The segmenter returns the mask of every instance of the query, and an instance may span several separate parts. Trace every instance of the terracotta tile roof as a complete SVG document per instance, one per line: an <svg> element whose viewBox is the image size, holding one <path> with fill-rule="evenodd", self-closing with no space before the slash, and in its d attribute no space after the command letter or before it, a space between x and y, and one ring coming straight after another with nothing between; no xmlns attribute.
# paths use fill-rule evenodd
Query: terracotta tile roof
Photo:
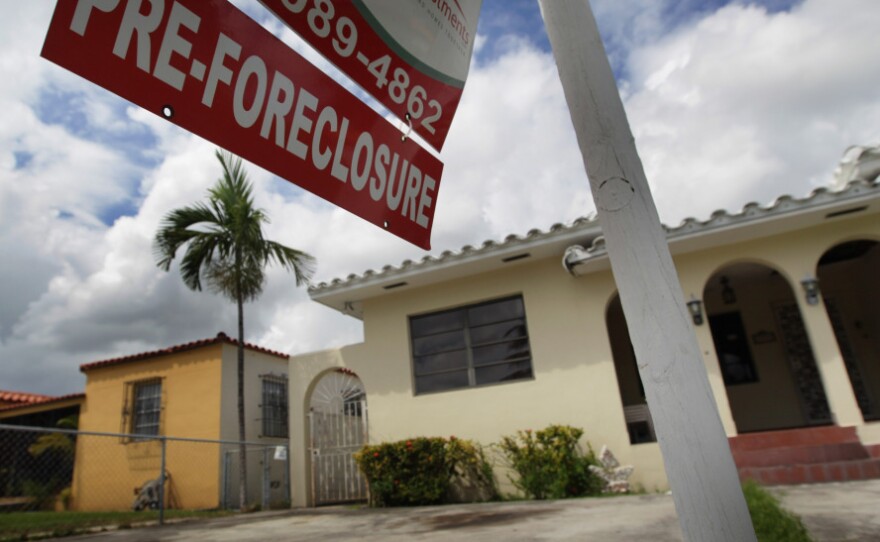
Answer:
<svg viewBox="0 0 880 542"><path fill-rule="evenodd" d="M817 188L804 198L796 198L790 195L781 195L769 205L763 206L754 202L748 203L739 212L729 212L725 210L715 210L708 219L703 221L693 218L686 218L676 227L663 226L667 237L671 241L688 236L707 233L718 229L746 224L828 205L849 203L855 201L862 201L880 198L880 180L870 181L857 179L849 182L844 188L833 190L823 187ZM607 255L607 249L604 236L597 236L589 247L573 246L566 250L563 260L564 265L568 270L573 266L595 257Z"/></svg>
<svg viewBox="0 0 880 542"><path fill-rule="evenodd" d="M23 392L0 390L0 402L5 402L21 404L31 404L45 401L53 398L52 396Z"/></svg>
<svg viewBox="0 0 880 542"><path fill-rule="evenodd" d="M466 245L456 252L446 250L438 256L426 255L419 261L406 260L398 266L386 265L378 270L369 269L360 274L350 274L344 278L336 278L310 286L308 292L313 297L333 291L361 286L368 282L391 277L409 271L422 271L457 262L475 256L486 255L530 242L549 242L556 238L581 230L585 234L599 232L597 218L592 215L576 219L572 224L555 224L546 231L535 229L529 231L525 236L509 235L501 241L487 240L477 247ZM771 205L764 207L756 203L748 203L740 212L715 211L707 221L687 218L677 227L663 226L669 239L699 232L708 231L717 226L743 223L800 210L811 206L844 201L849 199L876 196L880 191L880 181L852 180L844 187L837 189L817 188L804 198L798 198L788 195L779 196ZM590 235L591 247L573 246L563 257L566 268L605 250L605 240L603 235Z"/></svg>
<svg viewBox="0 0 880 542"><path fill-rule="evenodd" d="M588 234L598 230L598 222L595 216L580 217L569 224L556 223L546 230L532 229L522 236L514 234L507 235L502 241L486 240L479 246L465 245L458 252L447 250L437 256L427 255L418 261L404 260L399 266L386 265L379 270L368 269L359 275L353 273L344 278L335 278L328 282L321 282L308 288L309 295L314 295L333 290L356 286L364 282L394 276L410 270L425 270L445 264L451 264L477 256L492 254L534 242L543 242L566 234L582 232Z"/></svg>
<svg viewBox="0 0 880 542"><path fill-rule="evenodd" d="M228 336L221 331L216 337L208 339L204 339L156 350L93 362L87 363L80 366L80 371L85 372L96 369L123 363L138 361L150 358L162 356L222 343L233 345L238 345L238 341ZM289 358L289 355L268 349L246 342L244 347L254 351L285 359Z"/></svg>
<svg viewBox="0 0 880 542"><path fill-rule="evenodd" d="M6 397L26 397L26 400L21 400L15 404L0 406L0 411L4 412L9 410L20 409L37 405L49 404L74 399L85 398L85 393L77 393L58 396L52 396L19 392L10 392L0 390L0 401L13 401L16 399L10 399Z"/></svg>

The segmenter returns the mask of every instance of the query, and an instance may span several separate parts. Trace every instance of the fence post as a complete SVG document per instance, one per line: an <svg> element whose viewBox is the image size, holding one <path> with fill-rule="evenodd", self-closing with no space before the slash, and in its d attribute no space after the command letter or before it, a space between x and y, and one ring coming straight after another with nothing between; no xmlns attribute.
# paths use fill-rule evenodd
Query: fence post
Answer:
<svg viewBox="0 0 880 542"><path fill-rule="evenodd" d="M161 454L159 484L159 525L164 525L165 494L165 481L166 459L166 453L167 439L164 437L160 437L161 447Z"/></svg>
<svg viewBox="0 0 880 542"><path fill-rule="evenodd" d="M286 496L287 506L293 508L292 499L291 476L290 469L291 453L289 443L286 447L286 453L284 465L285 478L286 490Z"/></svg>
<svg viewBox="0 0 880 542"><path fill-rule="evenodd" d="M263 450L263 465L262 488L262 500L261 507L264 511L269 509L270 499L270 449L267 445Z"/></svg>
<svg viewBox="0 0 880 542"><path fill-rule="evenodd" d="M228 493L229 477L229 469L230 457L229 450L222 450L223 460L222 482L221 501L221 507L225 509L229 508L229 497Z"/></svg>

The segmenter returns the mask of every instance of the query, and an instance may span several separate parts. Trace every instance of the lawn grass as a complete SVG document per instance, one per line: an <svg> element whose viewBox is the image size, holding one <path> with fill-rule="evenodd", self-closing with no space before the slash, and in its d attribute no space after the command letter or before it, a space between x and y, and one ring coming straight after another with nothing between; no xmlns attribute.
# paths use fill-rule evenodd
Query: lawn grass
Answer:
<svg viewBox="0 0 880 542"><path fill-rule="evenodd" d="M798 516L784 509L776 497L771 494L754 481L746 481L743 485L743 490L757 536L758 542L811 542L812 538Z"/></svg>
<svg viewBox="0 0 880 542"><path fill-rule="evenodd" d="M0 513L0 542L25 539L30 536L36 536L40 538L52 536L64 536L83 532L96 527L109 527L128 528L135 524L154 521L158 521L159 511L125 512L50 512L35 511L31 512ZM235 513L234 511L220 510L165 510L165 520L184 518L209 518L225 516Z"/></svg>

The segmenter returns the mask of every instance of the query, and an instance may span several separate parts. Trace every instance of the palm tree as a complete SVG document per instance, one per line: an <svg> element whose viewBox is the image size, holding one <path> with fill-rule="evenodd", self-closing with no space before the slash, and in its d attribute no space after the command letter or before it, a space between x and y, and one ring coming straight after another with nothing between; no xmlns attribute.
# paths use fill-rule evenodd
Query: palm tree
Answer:
<svg viewBox="0 0 880 542"><path fill-rule="evenodd" d="M251 184L239 158L218 150L216 155L223 169L223 175L209 191L208 203L198 203L171 211L164 218L155 239L155 253L159 267L167 272L179 249L186 246L180 265L180 273L186 286L195 291L201 291L203 278L211 291L221 294L237 304L238 315L237 398L240 446L239 485L240 508L246 507L246 480L244 382L244 303L256 299L262 291L265 278L263 269L270 263L277 263L295 275L296 285L307 284L313 274L315 259L306 253L263 238L262 224L269 221L264 211L254 207Z"/></svg>

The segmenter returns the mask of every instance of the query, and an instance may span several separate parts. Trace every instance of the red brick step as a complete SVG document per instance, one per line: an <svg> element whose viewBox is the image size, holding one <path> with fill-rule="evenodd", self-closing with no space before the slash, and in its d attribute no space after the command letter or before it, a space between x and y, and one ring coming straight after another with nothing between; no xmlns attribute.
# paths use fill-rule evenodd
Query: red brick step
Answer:
<svg viewBox="0 0 880 542"><path fill-rule="evenodd" d="M859 443L844 443L842 444L835 444L783 447L758 450L737 451L733 452L736 464L740 467L764 467L795 464L810 464L867 459L871 458L865 448Z"/></svg>
<svg viewBox="0 0 880 542"><path fill-rule="evenodd" d="M880 478L880 459L865 459L802 465L783 465L768 467L746 467L738 469L741 480L752 479L764 485L786 485L810 483L823 483L873 479Z"/></svg>
<svg viewBox="0 0 880 542"><path fill-rule="evenodd" d="M854 427L822 426L818 427L749 433L734 436L729 439L732 451L759 450L785 447L851 443L861 443Z"/></svg>
<svg viewBox="0 0 880 542"><path fill-rule="evenodd" d="M824 426L819 427L746 434L729 438L732 453L742 479L753 479L765 485L777 485L832 482L880 478L880 445L867 446L861 444L855 429L851 427Z"/></svg>

